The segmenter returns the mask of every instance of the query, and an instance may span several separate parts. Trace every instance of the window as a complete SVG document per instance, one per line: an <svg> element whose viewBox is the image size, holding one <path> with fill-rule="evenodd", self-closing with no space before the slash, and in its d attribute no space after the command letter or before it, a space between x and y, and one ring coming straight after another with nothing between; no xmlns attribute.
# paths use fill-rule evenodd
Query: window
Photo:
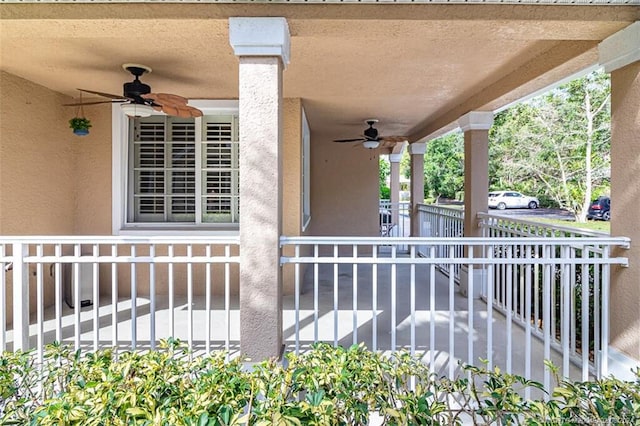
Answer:
<svg viewBox="0 0 640 426"><path fill-rule="evenodd" d="M195 105L205 113L201 118L182 118L163 115L154 115L143 118L130 119L114 108L114 219L113 227L116 234L130 231L183 229L187 228L237 231L239 219L239 154L237 106L229 108L229 101L221 101L223 108L206 108L215 101L200 101L206 105Z"/></svg>
<svg viewBox="0 0 640 426"><path fill-rule="evenodd" d="M131 137L129 142L131 170L129 184L129 202L128 223L172 222L187 223L238 223L239 210L237 117L232 116L206 116L196 119L187 119L165 116L155 116L130 120Z"/></svg>

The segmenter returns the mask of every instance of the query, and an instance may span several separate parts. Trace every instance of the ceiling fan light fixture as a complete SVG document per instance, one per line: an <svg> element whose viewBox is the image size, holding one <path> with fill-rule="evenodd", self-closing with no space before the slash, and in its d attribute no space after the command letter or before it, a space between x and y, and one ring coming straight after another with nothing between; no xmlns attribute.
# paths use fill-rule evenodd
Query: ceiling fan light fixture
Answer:
<svg viewBox="0 0 640 426"><path fill-rule="evenodd" d="M133 103L127 103L121 105L121 109L124 114L128 116L133 118L138 117L149 117L154 111L152 107L148 105Z"/></svg>
<svg viewBox="0 0 640 426"><path fill-rule="evenodd" d="M368 149L373 149L378 148L379 144L379 142L377 141L368 140L363 142L363 146Z"/></svg>

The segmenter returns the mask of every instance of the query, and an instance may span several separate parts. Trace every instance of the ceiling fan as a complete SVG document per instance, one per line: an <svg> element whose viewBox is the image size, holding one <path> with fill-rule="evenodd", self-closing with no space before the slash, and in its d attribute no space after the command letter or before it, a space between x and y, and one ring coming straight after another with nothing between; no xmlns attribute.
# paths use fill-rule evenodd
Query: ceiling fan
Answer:
<svg viewBox="0 0 640 426"><path fill-rule="evenodd" d="M332 141L340 143L356 142L361 143L365 148L372 149L378 148L382 143L382 147L390 147L397 143L407 140L407 136L380 136L378 130L372 126L380 120L377 119L368 119L364 121L369 127L364 130L362 138L339 139Z"/></svg>
<svg viewBox="0 0 640 426"><path fill-rule="evenodd" d="M84 102L69 104L65 104L65 106L82 106L106 103L121 103L121 108L126 115L133 117L145 117L150 115L154 110L163 112L169 115L187 118L202 116L202 112L198 109L191 106L187 105L188 100L184 97L172 94L162 93L152 93L150 86L142 82L139 78L144 74L152 71L150 67L144 65L127 63L122 65L123 69L129 72L134 76L134 80L123 84L123 95L119 95L84 89L77 89L83 92L90 93L111 99L108 101L102 101Z"/></svg>

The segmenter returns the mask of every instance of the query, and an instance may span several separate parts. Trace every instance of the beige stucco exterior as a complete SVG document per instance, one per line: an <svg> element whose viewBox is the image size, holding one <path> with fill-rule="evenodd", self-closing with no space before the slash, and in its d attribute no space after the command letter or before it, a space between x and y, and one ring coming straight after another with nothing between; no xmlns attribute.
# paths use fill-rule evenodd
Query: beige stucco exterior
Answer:
<svg viewBox="0 0 640 426"><path fill-rule="evenodd" d="M301 112L303 108L311 130L311 220L308 235L378 235L378 158L381 152L331 142L335 139L361 136L366 118L379 118L378 130L383 135L405 135L412 144L424 142L457 126L457 119L471 111L494 111L597 63L599 42L640 19L639 6L455 4L172 4L168 3L94 4L0 4L0 235L106 235L112 233L112 121L110 105L89 106L84 111L94 124L90 135L82 139L72 135L67 123L75 111L60 105L77 96L77 87L119 94L123 83L131 79L121 68L122 63L139 62L155 69L143 78L155 91L180 94L190 99L237 99L241 85L257 82L240 82L239 62L229 43L229 19L233 17L284 17L291 32L291 58L282 75L283 119L282 164L282 221L277 220L278 234L301 235ZM633 146L625 143L638 133L637 63L614 72L612 108L614 116L612 192L616 205L632 208L613 207L612 234L635 237L634 224L623 214L633 210L636 191L622 186L637 179ZM614 345L640 359L639 323L630 320L638 303L637 275L632 268L614 273L617 281L612 303L620 303L612 329ZM119 268L121 296L128 295L128 269ZM291 271L284 269L283 290L291 291ZM167 289L161 270L158 274L157 292ZM138 295L149 291L143 279L138 284ZM629 256L633 265L640 256L632 249ZM234 289L238 288L238 271L233 272ZM100 286L103 294L110 293L108 286ZM471 210L481 209L474 201Z"/></svg>
<svg viewBox="0 0 640 426"><path fill-rule="evenodd" d="M611 171L611 235L626 235L631 238L631 249L616 254L630 257L629 268L616 268L612 271L613 281L611 292L611 342L614 347L633 358L640 360L640 317L638 313L640 305L640 243L640 229L636 213L640 207L640 187L639 183L640 163L640 62L636 62L612 72L611 79L612 142L611 147L612 164Z"/></svg>

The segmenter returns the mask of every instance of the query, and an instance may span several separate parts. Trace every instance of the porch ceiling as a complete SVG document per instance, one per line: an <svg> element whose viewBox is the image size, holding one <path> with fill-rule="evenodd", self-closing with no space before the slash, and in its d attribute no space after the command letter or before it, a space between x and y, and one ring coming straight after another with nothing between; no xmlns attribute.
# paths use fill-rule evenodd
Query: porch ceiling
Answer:
<svg viewBox="0 0 640 426"><path fill-rule="evenodd" d="M157 92L177 93L190 98L238 98L238 62L228 42L228 16L285 16L291 29L291 62L284 74L285 97L302 97L314 136L330 139L360 135L366 118L378 118L382 135L409 134L411 142L451 127L451 123L467 111L496 109L597 62L596 46L600 41L640 18L639 6L565 6L358 4L117 4L0 4L0 69L70 96L77 96L76 87L121 94L122 84L131 77L120 68L122 63L132 62L146 64L154 70L142 79ZM25 94L25 102L38 101Z"/></svg>

